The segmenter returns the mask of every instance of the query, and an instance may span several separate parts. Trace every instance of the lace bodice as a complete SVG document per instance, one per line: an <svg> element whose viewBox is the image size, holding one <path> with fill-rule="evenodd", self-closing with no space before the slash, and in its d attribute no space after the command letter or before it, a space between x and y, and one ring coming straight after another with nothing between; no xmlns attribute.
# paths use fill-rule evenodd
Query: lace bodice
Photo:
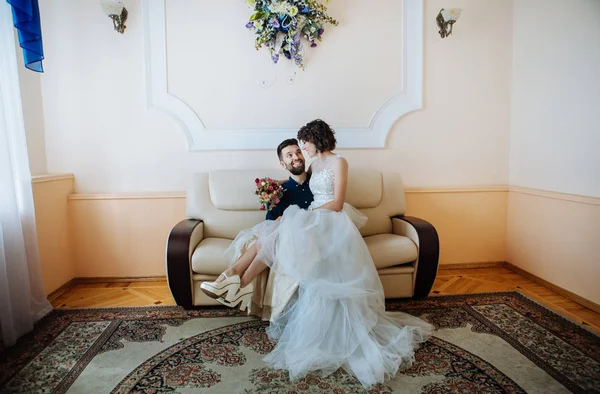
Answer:
<svg viewBox="0 0 600 394"><path fill-rule="evenodd" d="M335 187L335 175L332 168L325 167L318 171L315 171L310 179L309 185L314 197L314 200L308 209L315 209L335 199L334 191ZM368 220L366 216L347 203L344 203L343 211L350 219L358 229L362 228ZM339 159L342 156L336 155Z"/></svg>
<svg viewBox="0 0 600 394"><path fill-rule="evenodd" d="M313 174L310 180L310 188L314 196L314 200L317 201L321 204L334 200L334 186L335 176L333 170L328 168L322 170L317 173Z"/></svg>

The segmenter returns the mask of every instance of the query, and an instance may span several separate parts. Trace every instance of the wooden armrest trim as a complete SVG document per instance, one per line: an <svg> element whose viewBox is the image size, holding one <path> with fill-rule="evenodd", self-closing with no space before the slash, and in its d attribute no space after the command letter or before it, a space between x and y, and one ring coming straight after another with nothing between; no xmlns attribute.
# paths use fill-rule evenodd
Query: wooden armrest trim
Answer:
<svg viewBox="0 0 600 394"><path fill-rule="evenodd" d="M420 218L407 216L395 216L394 218L405 221L413 227L417 233L419 242L418 249L418 255L415 285L413 298L422 298L428 295L434 283L438 268L439 260L439 238L436 230L432 224Z"/></svg>
<svg viewBox="0 0 600 394"><path fill-rule="evenodd" d="M204 222L200 220L187 219L181 221L173 228L168 237L166 257L167 265L167 277L170 290L177 304L185 308L193 308L191 271L190 250L190 243L192 235L197 226Z"/></svg>

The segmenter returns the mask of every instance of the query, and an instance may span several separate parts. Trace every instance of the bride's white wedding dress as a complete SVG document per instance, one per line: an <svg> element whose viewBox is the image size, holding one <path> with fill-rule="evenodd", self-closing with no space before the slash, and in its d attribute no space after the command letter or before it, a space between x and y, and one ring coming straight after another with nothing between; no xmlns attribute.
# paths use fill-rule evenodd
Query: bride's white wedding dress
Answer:
<svg viewBox="0 0 600 394"><path fill-rule="evenodd" d="M386 377L393 377L399 369L410 365L414 360L414 350L430 336L432 326L415 317L402 313L386 313L383 288L369 251L358 229L366 223L367 217L346 203L341 212L322 209L305 211L296 206L289 207L285 212L279 225L266 231L258 233L259 255L273 270L292 277L299 285L297 295L288 305L285 311L272 320L267 332L276 345L272 352L264 358L271 368L288 370L292 381L312 372L330 374L342 367L357 377L364 387L383 382ZM309 184L315 198L310 208L316 208L334 199L334 172L329 168L313 174Z"/></svg>

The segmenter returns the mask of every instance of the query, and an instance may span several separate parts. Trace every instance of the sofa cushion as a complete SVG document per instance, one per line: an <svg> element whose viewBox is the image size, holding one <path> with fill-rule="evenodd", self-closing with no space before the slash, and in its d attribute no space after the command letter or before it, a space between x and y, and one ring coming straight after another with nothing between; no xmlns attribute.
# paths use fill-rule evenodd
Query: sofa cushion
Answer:
<svg viewBox="0 0 600 394"><path fill-rule="evenodd" d="M192 271L195 273L210 275L218 275L228 268L228 261L224 258L224 253L232 241L231 239L217 238L204 238L192 254Z"/></svg>
<svg viewBox="0 0 600 394"><path fill-rule="evenodd" d="M418 254L416 246L409 238L402 236L391 234L380 234L366 237L364 239L368 247L377 269L395 266L412 262L416 260ZM194 273L208 275L218 275L228 268L228 263L223 254L232 241L230 239L218 238L205 238L198 246L192 255L192 269Z"/></svg>
<svg viewBox="0 0 600 394"><path fill-rule="evenodd" d="M220 210L235 211L258 210L260 206L257 198L253 192L256 186L254 182L255 178L270 177L275 179L284 180L288 178L288 174L282 170L218 170L208 173L208 188L211 202L214 207ZM347 202L358 209L371 208L377 207L383 198L383 177L380 172L365 170L349 170L346 198ZM189 198L193 198L191 193Z"/></svg>
<svg viewBox="0 0 600 394"><path fill-rule="evenodd" d="M289 175L283 170L219 170L210 172L208 186L212 203L214 207L220 210L233 211L245 211L249 210L254 211L259 210L260 206L258 198L254 193L256 187L255 180L257 178L269 177L279 180L286 180Z"/></svg>
<svg viewBox="0 0 600 394"><path fill-rule="evenodd" d="M416 260L418 256L417 246L408 237L392 234L380 234L369 236L364 238L377 269L389 267L412 262Z"/></svg>
<svg viewBox="0 0 600 394"><path fill-rule="evenodd" d="M288 178L284 170L226 170L198 173L193 174L187 193L186 202L186 217L190 219L201 219L204 223L204 237L211 238L233 239L241 230L249 228L264 220L265 214L260 208L257 197L253 193L255 188L254 181L255 177L270 176L276 178ZM360 231L363 236L392 233L392 224L391 217L404 214L405 208L404 190L400 175L395 173L383 173L360 169L349 169L346 201L368 217L367 223Z"/></svg>

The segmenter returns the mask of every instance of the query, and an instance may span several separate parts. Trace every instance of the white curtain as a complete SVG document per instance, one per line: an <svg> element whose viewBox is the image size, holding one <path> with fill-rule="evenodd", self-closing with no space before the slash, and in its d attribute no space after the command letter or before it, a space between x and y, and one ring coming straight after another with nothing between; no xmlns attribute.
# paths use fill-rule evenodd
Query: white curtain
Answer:
<svg viewBox="0 0 600 394"><path fill-rule="evenodd" d="M16 47L10 5L4 0L0 0L0 314L1 338L5 347L13 345L20 336L32 330L34 323L52 310L44 291L41 277L31 179L24 126L17 68Z"/></svg>

